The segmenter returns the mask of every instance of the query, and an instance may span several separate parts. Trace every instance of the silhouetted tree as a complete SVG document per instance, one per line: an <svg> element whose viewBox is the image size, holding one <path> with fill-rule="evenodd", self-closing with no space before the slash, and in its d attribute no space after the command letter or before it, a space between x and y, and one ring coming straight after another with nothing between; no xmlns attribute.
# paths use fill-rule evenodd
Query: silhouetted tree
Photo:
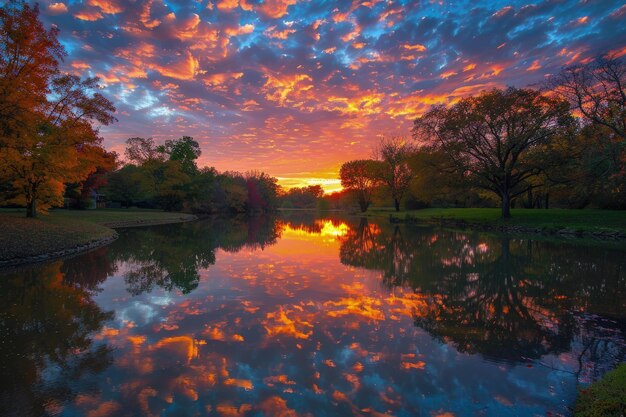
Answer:
<svg viewBox="0 0 626 417"><path fill-rule="evenodd" d="M358 203L361 212L365 212L371 203L372 199L372 193L377 181L376 175L377 163L370 160L353 160L343 164L340 170L340 177L342 186L354 194Z"/></svg>
<svg viewBox="0 0 626 417"><path fill-rule="evenodd" d="M511 199L526 192L530 186L528 180L541 172L541 168L526 157L528 151L542 144L548 143L565 127L573 123L568 104L565 100L545 96L537 90L509 88L505 90L492 90L473 97L463 99L451 107L435 106L414 121L413 136L422 146L445 153L460 173L467 176L476 186L495 193L501 198L502 218L509 218Z"/></svg>
<svg viewBox="0 0 626 417"><path fill-rule="evenodd" d="M376 175L380 182L385 185L394 202L395 211L400 211L400 204L415 174L408 164L409 157L415 151L414 146L408 143L405 138L399 137L384 138L383 136L374 152L377 159L381 162L377 168Z"/></svg>

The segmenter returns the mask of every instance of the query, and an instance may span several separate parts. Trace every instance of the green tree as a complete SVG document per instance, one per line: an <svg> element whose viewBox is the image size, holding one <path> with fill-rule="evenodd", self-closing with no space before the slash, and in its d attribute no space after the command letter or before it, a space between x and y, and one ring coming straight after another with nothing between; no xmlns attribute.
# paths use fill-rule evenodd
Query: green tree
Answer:
<svg viewBox="0 0 626 417"><path fill-rule="evenodd" d="M201 155L201 151L198 142L189 136L184 136L176 140L166 140L164 145L158 146L157 150L161 153L169 156L169 161L178 161L180 164L183 171L189 175L197 174L198 170L195 160Z"/></svg>
<svg viewBox="0 0 626 417"><path fill-rule="evenodd" d="M109 174L105 193L106 193L109 200L119 202L125 207L129 207L136 204L141 201L145 201L149 196L145 181L143 177L144 176L141 168L131 164L127 164L120 169Z"/></svg>

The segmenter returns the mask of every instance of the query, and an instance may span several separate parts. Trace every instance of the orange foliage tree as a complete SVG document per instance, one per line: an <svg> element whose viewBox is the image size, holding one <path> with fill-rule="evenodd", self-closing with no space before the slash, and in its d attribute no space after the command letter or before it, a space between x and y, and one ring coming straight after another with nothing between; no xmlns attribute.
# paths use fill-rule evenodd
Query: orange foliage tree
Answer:
<svg viewBox="0 0 626 417"><path fill-rule="evenodd" d="M62 74L58 71L58 61L66 54L57 39L58 29L45 30L39 19L37 6L31 7L24 2L12 1L2 8L0 15L0 47L2 51L0 93L0 178L13 189L2 198L7 202L27 205L27 217L36 217L38 208L44 211L51 206L61 204L66 183L83 181L98 168L112 168L114 162L101 145L101 141L96 124L106 125L115 121L113 104L98 92L100 88L97 77L83 80L76 75Z"/></svg>

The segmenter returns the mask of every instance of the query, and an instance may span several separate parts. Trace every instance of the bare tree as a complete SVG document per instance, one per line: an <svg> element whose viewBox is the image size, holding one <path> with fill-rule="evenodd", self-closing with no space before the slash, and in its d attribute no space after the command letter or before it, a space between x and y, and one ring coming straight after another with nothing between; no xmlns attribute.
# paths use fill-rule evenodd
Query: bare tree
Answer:
<svg viewBox="0 0 626 417"><path fill-rule="evenodd" d="M375 158L381 162L380 166L377 173L378 178L388 189L394 202L395 210L399 212L402 199L415 175L408 164L408 157L416 150L414 146L408 142L406 138L398 136L393 136L389 138L382 137L374 152Z"/></svg>
<svg viewBox="0 0 626 417"><path fill-rule="evenodd" d="M595 58L591 63L570 66L562 69L560 73L553 76L547 81L546 87L568 101L572 107L578 111L590 122L604 126L623 139L626 139L626 61L609 56Z"/></svg>

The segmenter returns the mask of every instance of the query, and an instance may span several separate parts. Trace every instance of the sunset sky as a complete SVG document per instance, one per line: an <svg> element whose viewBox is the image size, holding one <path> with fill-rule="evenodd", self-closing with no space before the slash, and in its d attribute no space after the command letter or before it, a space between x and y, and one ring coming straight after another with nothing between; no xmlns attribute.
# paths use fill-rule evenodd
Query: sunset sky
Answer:
<svg viewBox="0 0 626 417"><path fill-rule="evenodd" d="M538 0L532 4L515 1L424 1L204 0L198 1L138 0L89 0L40 3L43 21L60 27L60 38L68 53L64 70L100 77L106 86L105 94L116 103L118 123L101 130L107 148L123 154L124 140L133 136L152 137L158 142L189 134L201 144L200 166L210 165L220 170L261 170L277 177L283 186L321 184L329 191L338 188L337 172L343 161L369 156L378 135L409 135L412 120L434 103L447 103L487 88L510 85L523 86L536 83L565 65L584 61L603 52L626 54L626 7L621 0L595 0L586 1Z"/></svg>

